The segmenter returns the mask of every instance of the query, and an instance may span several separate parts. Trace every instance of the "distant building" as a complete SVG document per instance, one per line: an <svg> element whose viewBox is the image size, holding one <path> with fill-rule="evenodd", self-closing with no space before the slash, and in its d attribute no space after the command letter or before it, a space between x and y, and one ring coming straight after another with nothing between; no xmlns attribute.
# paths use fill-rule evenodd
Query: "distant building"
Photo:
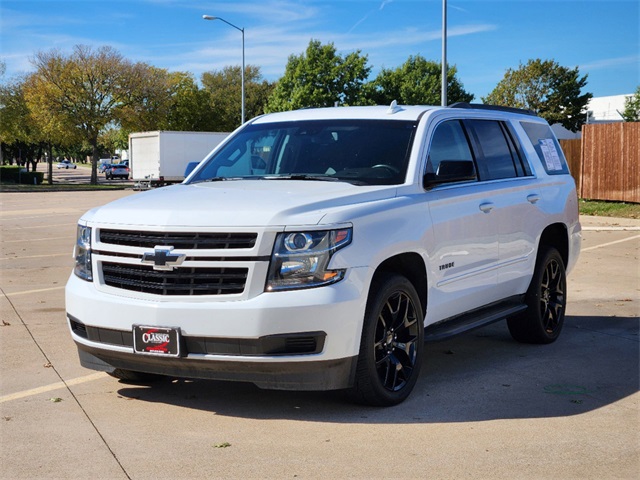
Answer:
<svg viewBox="0 0 640 480"><path fill-rule="evenodd" d="M592 98L587 105L587 109L589 113L589 117L587 123L604 123L619 122L623 121L622 112L624 111L626 99L633 95L631 92L630 94L610 96Z"/></svg>
<svg viewBox="0 0 640 480"><path fill-rule="evenodd" d="M599 97L595 97L590 100L587 105L588 117L587 123L591 124L600 123L623 122L622 113L624 111L626 99L634 94L624 94L620 95ZM581 138L581 132L572 132L566 129L559 124L553 124L552 129L559 139L576 139Z"/></svg>

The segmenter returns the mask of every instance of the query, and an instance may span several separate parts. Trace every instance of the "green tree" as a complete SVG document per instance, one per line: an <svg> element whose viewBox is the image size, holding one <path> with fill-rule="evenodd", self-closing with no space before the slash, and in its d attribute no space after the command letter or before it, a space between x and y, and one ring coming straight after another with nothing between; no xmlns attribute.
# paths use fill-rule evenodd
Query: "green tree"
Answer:
<svg viewBox="0 0 640 480"><path fill-rule="evenodd" d="M174 72L169 74L171 93L171 102L169 112L160 125L160 129L183 131L216 131L217 116L209 103L209 93L203 88L199 88L192 74L185 72Z"/></svg>
<svg viewBox="0 0 640 480"><path fill-rule="evenodd" d="M201 78L203 86L209 97L208 108L217 115L214 131L231 131L241 125L241 66L228 66L219 71L204 72ZM273 84L263 79L258 66L249 65L245 67L245 115L247 120L265 113L265 106L268 98L274 88Z"/></svg>
<svg viewBox="0 0 640 480"><path fill-rule="evenodd" d="M376 104L385 105L397 100L399 104L412 105L441 105L441 63L427 60L420 55L410 56L404 64L395 69L383 69L370 85L370 96ZM463 85L457 78L457 70L455 66L447 69L447 98L448 104L459 102L472 102L474 95L464 90Z"/></svg>
<svg viewBox="0 0 640 480"><path fill-rule="evenodd" d="M8 154L10 158L15 158L29 169L30 164L35 169L37 160L42 152L42 134L30 112L24 96L24 79L14 79L0 85L0 142L4 151Z"/></svg>
<svg viewBox="0 0 640 480"><path fill-rule="evenodd" d="M562 66L552 60L544 60L536 59L528 61L526 65L521 64L517 70L508 69L503 78L489 95L482 99L484 103L530 109L547 120L550 124L559 123L566 128L574 132L579 130L586 119L586 105L592 97L591 93L581 93L587 82L587 75L580 77L578 68L570 69Z"/></svg>
<svg viewBox="0 0 640 480"><path fill-rule="evenodd" d="M285 111L308 107L321 107L332 106L336 103L344 105L361 105L369 103L364 85L372 67L367 65L369 57L361 55L360 50L344 56L338 55L333 42L323 46L320 41L311 40L305 52L299 55L290 55L286 66L284 75L278 82L267 103L267 111Z"/></svg>
<svg viewBox="0 0 640 480"><path fill-rule="evenodd" d="M117 102L114 106L112 118L121 124L125 131L149 131L158 130L169 114L173 100L172 96L174 88L171 81L171 77L167 70L151 66L141 62L132 64L122 59L121 72L114 98Z"/></svg>
<svg viewBox="0 0 640 480"><path fill-rule="evenodd" d="M71 139L77 143L86 142L91 148L92 163L91 184L97 184L97 164L100 154L100 137L109 129L122 127L124 131L119 133L124 136L130 131L156 130L168 118L174 101L175 83L168 71L140 63L132 63L111 47L101 47L95 50L90 47L77 45L70 56L56 51L36 53L33 62L36 70L28 79L25 95L29 108L47 138L62 139L67 146Z"/></svg>
<svg viewBox="0 0 640 480"><path fill-rule="evenodd" d="M99 157L99 135L106 126L119 119L119 115L130 97L128 81L134 66L111 47L101 47L95 51L90 47L80 45L75 47L71 55L67 56L55 50L47 53L41 52L37 53L32 61L37 71L31 75L25 94L30 109L34 114L43 130L50 135L69 133L74 134L88 143L92 150L92 163L91 184L97 184L97 164Z"/></svg>
<svg viewBox="0 0 640 480"><path fill-rule="evenodd" d="M625 99L625 107L622 116L625 122L640 122L640 84L636 89L635 93L631 96Z"/></svg>

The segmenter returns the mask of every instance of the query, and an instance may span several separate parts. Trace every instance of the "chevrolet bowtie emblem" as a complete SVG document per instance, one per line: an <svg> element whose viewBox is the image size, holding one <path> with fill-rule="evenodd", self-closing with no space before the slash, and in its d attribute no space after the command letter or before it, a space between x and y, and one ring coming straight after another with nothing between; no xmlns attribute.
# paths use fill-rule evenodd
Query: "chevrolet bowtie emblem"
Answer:
<svg viewBox="0 0 640 480"><path fill-rule="evenodd" d="M142 263L145 264L152 264L154 270L167 271L172 271L177 266L182 264L186 258L186 254L175 254L171 253L174 247L170 246L156 246L153 252L147 252L143 254Z"/></svg>

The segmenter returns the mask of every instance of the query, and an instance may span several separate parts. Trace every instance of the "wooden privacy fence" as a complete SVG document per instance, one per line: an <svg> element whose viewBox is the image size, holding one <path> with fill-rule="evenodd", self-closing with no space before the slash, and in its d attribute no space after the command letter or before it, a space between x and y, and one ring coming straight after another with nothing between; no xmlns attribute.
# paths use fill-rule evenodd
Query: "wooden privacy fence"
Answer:
<svg viewBox="0 0 640 480"><path fill-rule="evenodd" d="M564 140L560 141L562 147L577 185L579 197L587 199L619 201L640 203L640 122L635 122L582 125L582 138L578 140Z"/></svg>

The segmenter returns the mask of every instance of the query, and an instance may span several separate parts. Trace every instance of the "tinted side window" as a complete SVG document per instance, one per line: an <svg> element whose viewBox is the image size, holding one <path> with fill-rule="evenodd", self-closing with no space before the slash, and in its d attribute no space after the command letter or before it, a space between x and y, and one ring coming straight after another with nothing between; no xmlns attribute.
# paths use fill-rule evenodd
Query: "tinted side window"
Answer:
<svg viewBox="0 0 640 480"><path fill-rule="evenodd" d="M518 177L512 154L512 150L509 146L500 122L488 120L469 120L464 123L469 126L477 145L478 151L477 159L481 180L489 180Z"/></svg>
<svg viewBox="0 0 640 480"><path fill-rule="evenodd" d="M437 126L433 136L429 150L429 154L427 166L427 173L438 173L439 168L441 161L473 161L472 155L466 135L461 124L457 119L452 121L445 121Z"/></svg>
<svg viewBox="0 0 640 480"><path fill-rule="evenodd" d="M548 174L568 174L569 170L561 148L556 139L549 125L530 122L520 122L527 135L531 141L540 159L543 166Z"/></svg>
<svg viewBox="0 0 640 480"><path fill-rule="evenodd" d="M517 135L514 131L512 125L508 122L506 122L501 124L505 130L506 136L513 150L513 155L518 175L531 176L533 175L531 167Z"/></svg>

